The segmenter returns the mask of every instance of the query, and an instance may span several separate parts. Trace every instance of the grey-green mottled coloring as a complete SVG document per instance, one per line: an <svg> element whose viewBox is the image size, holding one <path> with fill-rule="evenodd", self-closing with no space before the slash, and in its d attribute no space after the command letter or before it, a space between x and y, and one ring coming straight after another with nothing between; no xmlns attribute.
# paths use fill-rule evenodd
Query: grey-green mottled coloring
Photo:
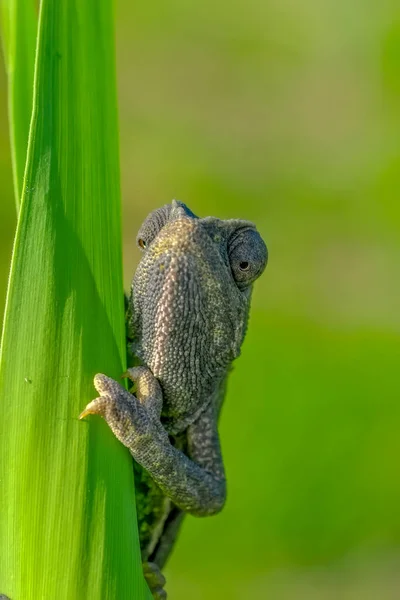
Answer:
<svg viewBox="0 0 400 600"><path fill-rule="evenodd" d="M184 514L203 516L215 514L223 508L226 496L226 484L218 432L218 421L226 386L226 380L233 361L238 357L246 331L253 282L263 271L267 262L267 248L252 222L240 220L222 220L212 217L198 218L182 203L175 201L151 213L139 230L137 241L144 254L133 280L127 315L128 334L130 349L141 365L128 369L127 375L136 385L135 395L128 392L118 383L105 375L96 375L95 385L100 397L91 402L82 414L98 413L103 416L116 436L130 451L135 460L139 530L145 575L155 599L166 598L161 572L175 540Z"/></svg>

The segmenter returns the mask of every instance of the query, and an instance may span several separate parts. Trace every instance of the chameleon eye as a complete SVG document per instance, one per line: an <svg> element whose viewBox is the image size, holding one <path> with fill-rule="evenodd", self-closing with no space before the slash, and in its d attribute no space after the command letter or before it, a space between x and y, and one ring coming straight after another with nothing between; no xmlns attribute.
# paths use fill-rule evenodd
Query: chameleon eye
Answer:
<svg viewBox="0 0 400 600"><path fill-rule="evenodd" d="M267 249L263 240L255 228L249 227L243 227L234 232L229 241L228 250L230 264L233 276L239 288L244 289L260 276L267 263Z"/></svg>
<svg viewBox="0 0 400 600"><path fill-rule="evenodd" d="M151 244L167 221L169 216L170 206L166 205L150 213L140 228L136 240L138 246L141 251L146 250Z"/></svg>

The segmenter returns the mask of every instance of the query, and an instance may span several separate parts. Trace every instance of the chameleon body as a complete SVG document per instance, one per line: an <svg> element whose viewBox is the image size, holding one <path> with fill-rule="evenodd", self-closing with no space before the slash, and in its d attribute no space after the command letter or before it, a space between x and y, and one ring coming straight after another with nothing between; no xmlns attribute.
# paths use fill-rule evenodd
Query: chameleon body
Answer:
<svg viewBox="0 0 400 600"><path fill-rule="evenodd" d="M212 217L198 218L182 203L174 201L149 215L139 230L137 241L143 255L134 277L127 309L128 344L132 354L137 357L139 365L128 369L126 375L136 384L134 395L106 375L97 374L94 381L99 397L88 404L81 417L91 414L101 414L116 436L130 451L134 459L137 512L144 573L154 597L159 600L166 598L164 587L165 579L161 573L172 547L185 514L203 516L215 514L222 509L226 498L226 484L217 426L228 374L233 360L238 357L246 331L253 282L263 271L267 262L267 248L252 222L240 220L222 220Z"/></svg>

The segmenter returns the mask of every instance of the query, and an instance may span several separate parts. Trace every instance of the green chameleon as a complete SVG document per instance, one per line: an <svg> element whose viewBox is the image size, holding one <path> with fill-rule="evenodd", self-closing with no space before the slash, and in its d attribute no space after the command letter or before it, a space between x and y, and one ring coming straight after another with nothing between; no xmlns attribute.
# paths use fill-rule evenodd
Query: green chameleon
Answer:
<svg viewBox="0 0 400 600"><path fill-rule="evenodd" d="M97 374L93 382L100 396L89 403L81 415L101 414L115 435L130 451L134 459L137 510L144 574L155 599L166 599L165 580L161 572L172 548L185 513L200 516L213 515L221 510L226 500L226 482L218 432L218 420L225 393L227 377L233 360L238 357L246 331L253 283L262 273L267 263L267 249L253 223L242 220L222 220L212 217L198 218L181 202L174 201L150 213L138 232L137 241L143 255L134 277L127 306L128 348L141 365L129 368L126 374L136 385L135 396L117 382L103 374Z"/></svg>

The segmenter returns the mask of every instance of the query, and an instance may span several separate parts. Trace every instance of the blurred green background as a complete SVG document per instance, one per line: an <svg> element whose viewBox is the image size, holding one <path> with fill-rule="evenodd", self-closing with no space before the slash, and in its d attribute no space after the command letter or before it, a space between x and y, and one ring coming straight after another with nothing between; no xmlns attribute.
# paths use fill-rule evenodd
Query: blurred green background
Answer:
<svg viewBox="0 0 400 600"><path fill-rule="evenodd" d="M241 357L232 375L220 430L229 488L227 507L219 516L207 519L188 518L166 572L171 600L266 599L275 600L400 599L400 406L398 388L400 313L400 218L400 6L392 0L366 4L363 0L241 0L224 2L171 0L167 3L118 0L117 31L124 232L125 280L127 288L138 258L134 242L137 229L148 212L176 197L201 216L241 217L255 221L268 244L271 264L255 288L250 326ZM16 217L14 206L6 108L6 84L3 64L0 71L0 310L3 306Z"/></svg>

